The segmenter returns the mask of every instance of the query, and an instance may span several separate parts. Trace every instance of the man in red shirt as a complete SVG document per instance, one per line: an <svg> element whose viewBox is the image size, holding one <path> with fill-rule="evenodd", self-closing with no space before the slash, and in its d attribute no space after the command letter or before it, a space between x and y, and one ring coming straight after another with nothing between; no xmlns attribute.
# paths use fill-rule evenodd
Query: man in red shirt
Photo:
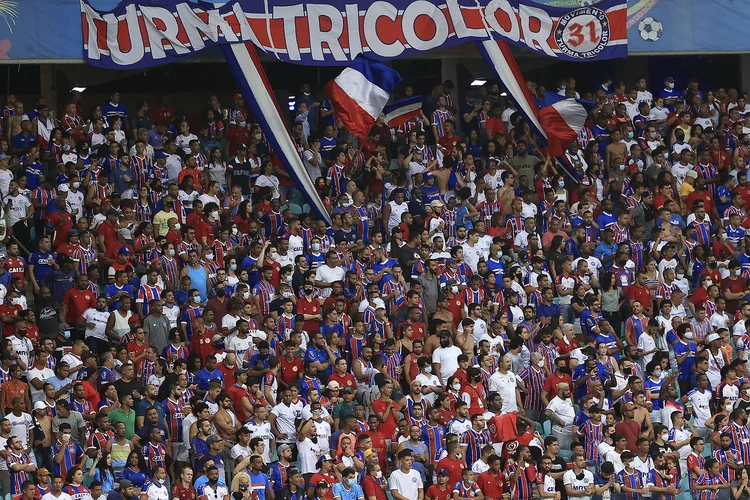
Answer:
<svg viewBox="0 0 750 500"><path fill-rule="evenodd" d="M96 298L90 289L88 276L83 274L78 276L75 287L67 291L62 302L60 316L61 320L71 325L75 325L79 319L88 308L94 308L96 304Z"/></svg>
<svg viewBox="0 0 750 500"><path fill-rule="evenodd" d="M4 264L4 269L11 275L11 279L20 278L25 286L25 281L26 261L19 256L19 248L17 243L9 243L7 246L8 256Z"/></svg>
<svg viewBox="0 0 750 500"><path fill-rule="evenodd" d="M647 275L643 270L637 272L635 283L628 288L628 296L631 306L634 301L639 301L642 305L644 314L651 317L652 309L652 299L650 290L646 284L647 282Z"/></svg>
<svg viewBox="0 0 750 500"><path fill-rule="evenodd" d="M749 293L746 280L741 275L741 268L739 262L732 260L729 264L729 269L730 275L721 281L721 290L726 300L726 311L730 316L734 314L738 308L739 300Z"/></svg>
<svg viewBox="0 0 750 500"><path fill-rule="evenodd" d="M384 476L388 474L388 468L387 453L388 445L385 436L380 431L381 423L376 415L369 415L368 422L369 429L367 433L371 440L372 449L377 455L379 464L381 464Z"/></svg>
<svg viewBox="0 0 750 500"><path fill-rule="evenodd" d="M103 264L108 265L118 258L118 252L120 248L119 229L119 212L111 207L106 213L106 220L97 227L97 242L100 252L105 255L100 259Z"/></svg>
<svg viewBox="0 0 750 500"><path fill-rule="evenodd" d="M303 360L294 355L297 347L293 340L287 340L284 345L285 347L285 355L280 358L280 366L281 364L280 375L281 381L288 386L298 380L303 371Z"/></svg>
<svg viewBox="0 0 750 500"><path fill-rule="evenodd" d="M455 484L462 481L463 471L467 466L464 460L457 458L461 450L461 444L457 441L452 441L446 444L447 456L440 460L435 467L438 471L445 470L448 472L448 478L449 484Z"/></svg>
<svg viewBox="0 0 750 500"><path fill-rule="evenodd" d="M437 483L430 486L427 490L425 497L428 500L452 500L453 487L448 482L448 470L442 469L437 472ZM496 498L500 499L502 495L501 495Z"/></svg>
<svg viewBox="0 0 750 500"><path fill-rule="evenodd" d="M7 292L4 303L0 307L0 320L2 323L2 337L7 338L15 334L15 324L20 316L20 312L22 311L22 306L17 304L12 304L15 299L19 298L20 294L12 286Z"/></svg>
<svg viewBox="0 0 750 500"><path fill-rule="evenodd" d="M372 403L372 409L380 422L380 431L386 436L392 436L398 427L396 416L399 412L399 408L396 402L391 399L393 391L393 381L387 380L377 385L382 395Z"/></svg>
<svg viewBox="0 0 750 500"><path fill-rule="evenodd" d="M713 197L710 192L705 189L706 184L705 179L698 177L700 178L695 179L695 190L688 196L687 205L688 209L698 215L697 210L696 202L701 201L704 203L703 207L711 219L719 219L718 213L716 210ZM697 222L702 222L702 220L697 217Z"/></svg>
<svg viewBox="0 0 750 500"><path fill-rule="evenodd" d="M501 116L504 108L499 104L495 104L492 108L493 116L488 119L485 125L485 131L488 138L493 139L499 133L505 134L506 132L505 125L502 120ZM462 481L462 477L459 477L458 481Z"/></svg>
<svg viewBox="0 0 750 500"><path fill-rule="evenodd" d="M328 378L328 389L332 390L336 388L342 389L346 387L356 389L356 380L352 374L348 370L348 365L346 359L342 357L336 360L334 373Z"/></svg>
<svg viewBox="0 0 750 500"><path fill-rule="evenodd" d="M733 189L733 193L739 193L741 197L744 201L743 206L750 207L750 184L747 183L747 172L739 172L737 175L738 185Z"/></svg>
<svg viewBox="0 0 750 500"><path fill-rule="evenodd" d="M385 489L387 486L387 479L382 474L380 464L368 462L366 468L366 475L362 483L362 489L365 496L368 500L374 498L377 500L387 500ZM449 494L452 494L452 488L450 488ZM449 498L441 499L439 500L449 500Z"/></svg>
<svg viewBox="0 0 750 500"><path fill-rule="evenodd" d="M506 479L501 467L501 459L496 455L491 455L488 460L488 464L490 469L480 474L476 479L477 484L484 494L485 499L497 500L501 499L506 488Z"/></svg>
<svg viewBox="0 0 750 500"><path fill-rule="evenodd" d="M308 332L313 332L319 330L319 324L323 321L322 312L322 308L319 300L313 296L314 288L311 283L306 283L303 288L304 294L297 300L296 307L297 313L304 316L304 330Z"/></svg>
<svg viewBox="0 0 750 500"><path fill-rule="evenodd" d="M445 149L445 156L452 155L455 149L456 145L462 138L454 134L454 126L453 121L449 120L445 122L445 135L438 140L439 145Z"/></svg>
<svg viewBox="0 0 750 500"><path fill-rule="evenodd" d="M545 408L549 401L557 396L557 386L561 383L568 383L570 388L573 386L572 377L563 370L567 368L567 359L559 357L555 359L555 368L552 374L547 377L544 384L541 396Z"/></svg>
<svg viewBox="0 0 750 500"><path fill-rule="evenodd" d="M65 198L59 196L55 198L55 205L57 210L48 215L47 222L47 227L53 229L54 235L52 245L55 249L66 242L67 232L73 228L73 225L71 215L66 209L65 202ZM62 186L65 186L65 190L68 186L63 184L60 188L61 192L63 190Z"/></svg>

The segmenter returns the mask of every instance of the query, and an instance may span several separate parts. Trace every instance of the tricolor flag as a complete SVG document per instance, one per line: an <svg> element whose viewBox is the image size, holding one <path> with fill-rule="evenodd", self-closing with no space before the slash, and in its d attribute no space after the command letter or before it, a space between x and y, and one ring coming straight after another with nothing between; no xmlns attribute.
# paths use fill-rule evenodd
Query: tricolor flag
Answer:
<svg viewBox="0 0 750 500"><path fill-rule="evenodd" d="M383 64L359 55L335 80L328 82L325 87L326 94L332 103L336 116L347 128L353 134L362 140L366 139L374 125L401 79L400 75L394 70Z"/></svg>
<svg viewBox="0 0 750 500"><path fill-rule="evenodd" d="M507 91L511 99L518 105L518 109L532 128L547 142L549 155L554 156L560 156L571 142L575 141L584 124L588 114L584 106L574 99L566 99L560 95L560 101L539 109L536 101L532 95L508 46L505 42L492 40L478 43L478 47L489 65Z"/></svg>
<svg viewBox="0 0 750 500"><path fill-rule="evenodd" d="M584 106L573 98L568 98L559 101L551 105L541 108L538 115L542 126L547 135L548 147L548 153L552 156L561 156L571 143L576 141L581 130L584 126L588 113Z"/></svg>
<svg viewBox="0 0 750 500"><path fill-rule="evenodd" d="M396 128L403 124L420 115L422 107L423 96L414 96L400 100L393 104L386 106L383 111L385 114L385 123L392 128Z"/></svg>

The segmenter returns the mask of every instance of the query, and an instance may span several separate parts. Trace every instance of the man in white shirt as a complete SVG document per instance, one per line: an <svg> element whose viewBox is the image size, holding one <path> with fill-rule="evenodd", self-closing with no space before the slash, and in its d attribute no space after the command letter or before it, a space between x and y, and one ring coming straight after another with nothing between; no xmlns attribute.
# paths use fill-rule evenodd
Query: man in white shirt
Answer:
<svg viewBox="0 0 750 500"><path fill-rule="evenodd" d="M590 471L586 469L586 459L582 454L574 453L571 457L571 461L573 465L573 469L566 470L563 476L563 483L568 496L580 500L590 500L595 488L593 475Z"/></svg>
<svg viewBox="0 0 750 500"><path fill-rule="evenodd" d="M46 366L49 354L46 351L39 349L34 359L34 364L28 372L27 378L29 382L30 395L32 404L46 400L43 388L47 379L55 376L54 370Z"/></svg>
<svg viewBox="0 0 750 500"><path fill-rule="evenodd" d="M498 370L490 378L488 382L490 392L496 392L501 395L503 403L501 414L504 414L519 410L520 392L517 386L518 380L516 374L511 371L512 361L510 357L503 355L498 362Z"/></svg>
<svg viewBox="0 0 750 500"><path fill-rule="evenodd" d="M432 356L433 369L432 372L441 378L442 383L446 384L449 377L453 375L459 367L457 359L463 352L461 349L453 345L450 332L446 330L439 332L440 347L434 350Z"/></svg>
<svg viewBox="0 0 750 500"><path fill-rule="evenodd" d="M553 423L551 431L553 436L557 438L559 443L560 449L569 449L572 442L575 413L574 407L570 397L571 395L570 388L567 383L561 383L557 384L558 395L551 400L547 406L545 414Z"/></svg>
<svg viewBox="0 0 750 500"><path fill-rule="evenodd" d="M688 402L692 405L691 412L694 418L693 422L699 437L706 439L711 433L710 428L707 428L705 423L712 415L709 404L713 396L713 392L708 390L708 379L705 373L701 373L696 376L696 387L689 391L686 395ZM664 422L668 427L671 426L671 422Z"/></svg>
<svg viewBox="0 0 750 500"><path fill-rule="evenodd" d="M336 251L332 250L329 250L326 255L326 263L317 268L315 276L315 286L323 289L322 294L326 299L331 293L331 287L334 282L339 281L343 282L345 277L345 271L340 265L340 259Z"/></svg>
<svg viewBox="0 0 750 500"><path fill-rule="evenodd" d="M105 296L101 296L96 299L96 308L88 308L79 319L79 323L85 324L85 337L91 348L92 344L98 352L105 352L109 342L105 333L106 328L110 314L107 308L107 300Z"/></svg>
<svg viewBox="0 0 750 500"><path fill-rule="evenodd" d="M423 483L420 475L418 471L411 468L414 461L414 455L412 451L407 448L398 453L398 458L400 462L400 468L392 472L389 479L389 488L394 498L397 498L395 494L398 494L398 498L405 497L406 499L413 500L423 498Z"/></svg>
<svg viewBox="0 0 750 500"><path fill-rule="evenodd" d="M462 246L464 258L464 262L469 266L473 273L477 273L477 266L481 258L485 258L487 257L482 250L478 243L479 241L479 234L474 228L468 232L468 240L466 244Z"/></svg>
<svg viewBox="0 0 750 500"><path fill-rule="evenodd" d="M170 496L170 491L165 484L167 478L166 469L162 466L157 465L153 467L152 480L146 483L141 492L141 498L145 498L147 500L169 500Z"/></svg>

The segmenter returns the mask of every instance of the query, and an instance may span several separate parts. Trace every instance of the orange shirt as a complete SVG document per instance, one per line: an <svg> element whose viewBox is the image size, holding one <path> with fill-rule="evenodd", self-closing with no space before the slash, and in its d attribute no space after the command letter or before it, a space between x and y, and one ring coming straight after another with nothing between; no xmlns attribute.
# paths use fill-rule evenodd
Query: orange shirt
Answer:
<svg viewBox="0 0 750 500"><path fill-rule="evenodd" d="M24 402L29 394L29 385L22 381L14 379L10 379L2 385L2 390L5 394L5 408L12 411L13 407L12 400L17 397L23 398ZM30 412L30 408L26 408L26 412Z"/></svg>

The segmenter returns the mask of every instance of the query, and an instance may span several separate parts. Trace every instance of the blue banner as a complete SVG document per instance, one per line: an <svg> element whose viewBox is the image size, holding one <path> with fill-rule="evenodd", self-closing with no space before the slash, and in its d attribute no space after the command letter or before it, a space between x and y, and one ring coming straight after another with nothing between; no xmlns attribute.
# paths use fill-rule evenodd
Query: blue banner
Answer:
<svg viewBox="0 0 750 500"><path fill-rule="evenodd" d="M233 0L220 6L182 0L140 1L127 0L110 11L97 10L86 0L81 0L83 46L87 62L95 66L116 69L132 69L165 64L182 59L210 46L250 42L269 55L286 62L311 65L346 65L361 53L375 60L385 60L422 53L470 41L503 40L539 54L559 59L577 61L623 57L627 56L626 0L606 0L594 6L563 8L543 6L527 0L446 0L444 4L423 0L366 0L350 4L343 0L332 0L301 3L297 0L277 0L262 2L255 0Z"/></svg>

